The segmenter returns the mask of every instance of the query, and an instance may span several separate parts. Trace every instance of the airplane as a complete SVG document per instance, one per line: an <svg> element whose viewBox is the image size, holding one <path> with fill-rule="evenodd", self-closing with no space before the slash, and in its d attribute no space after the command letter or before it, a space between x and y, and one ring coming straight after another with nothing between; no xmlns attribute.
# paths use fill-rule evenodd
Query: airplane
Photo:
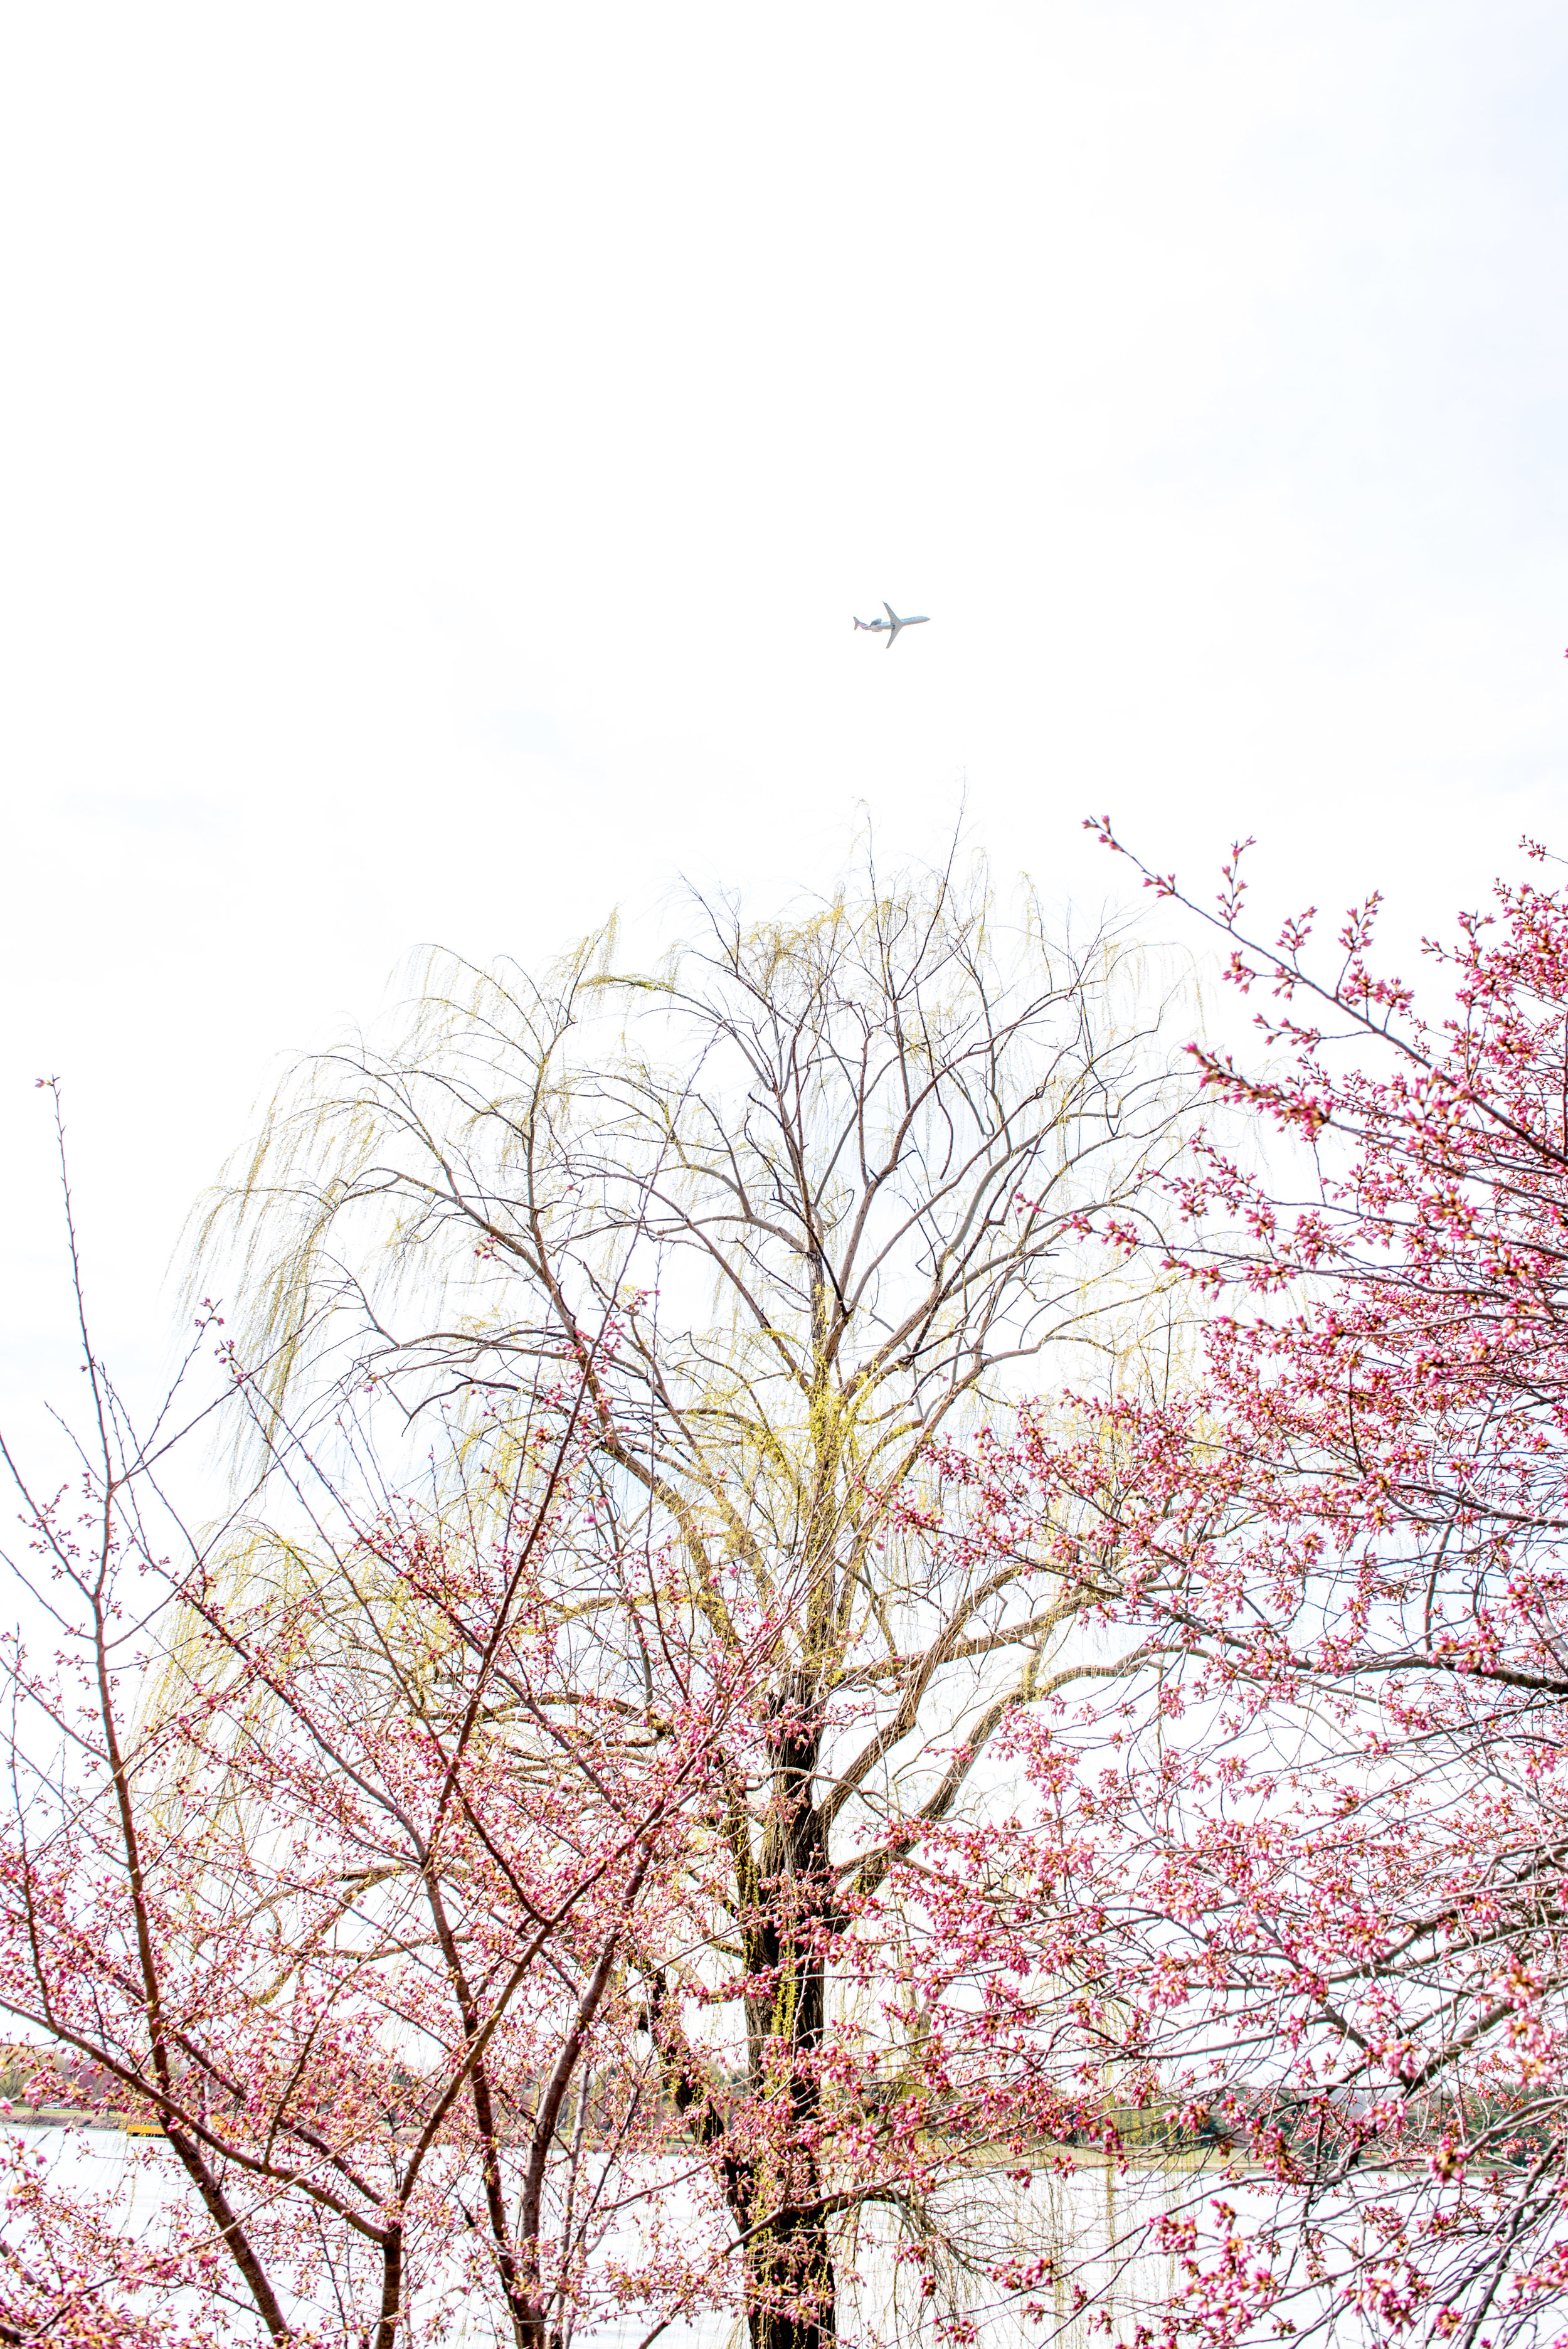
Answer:
<svg viewBox="0 0 1568 2349"><path fill-rule="evenodd" d="M884 601L883 608L888 616L886 620L874 620L870 623L861 622L857 616L854 619L854 629L886 633L888 648L891 649L898 633L905 626L928 624L928 616L911 616L902 618L894 613L892 606Z"/></svg>

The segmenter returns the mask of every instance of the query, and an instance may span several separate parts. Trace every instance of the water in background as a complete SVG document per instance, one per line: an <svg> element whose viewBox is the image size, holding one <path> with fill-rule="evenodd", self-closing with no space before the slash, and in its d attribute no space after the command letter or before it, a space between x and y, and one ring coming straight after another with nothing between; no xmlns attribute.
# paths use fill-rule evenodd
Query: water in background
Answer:
<svg viewBox="0 0 1568 2349"><path fill-rule="evenodd" d="M958 2262L948 2262L940 2304L967 2302L980 2317L985 2349L1095 2349L1107 2339L1105 2314L1112 2316L1110 2337L1130 2333L1137 2318L1180 2282L1176 2262L1147 2249L1144 2229L1153 2215L1202 2205L1220 2194L1246 2220L1247 2188L1225 2178L1219 2157L1196 2153L1117 2172L1109 2165L1087 2161L1066 2174L1037 2172L1027 2186L996 2178L954 2182L942 2196L944 2231L958 2247ZM186 2186L173 2155L157 2140L129 2137L113 2129L86 2131L10 2123L5 2133L44 2158L55 2184L98 2199L116 2230L134 2237ZM931 2309L921 2302L919 2272L893 2266L890 2221L872 2211L861 2230L855 2261L859 2288L847 2292L841 2317L841 2338L881 2349L931 2342ZM1050 2312L1043 2323L1026 2324L1019 2313L985 2309L994 2293L979 2271L1004 2246L1023 2256L1051 2251L1062 2264L1077 2263L1078 2279L1090 2294L1090 2310L1074 2317L1070 2284L1048 2282L1028 2296ZM745 2337L727 2317L708 2315L689 2323L673 2322L660 2333L658 2349L738 2349ZM655 2320L641 2314L583 2326L574 2336L574 2349L636 2349ZM477 2307L448 2337L465 2349L492 2349L498 2339L490 2312ZM1332 2328L1336 2344L1359 2337L1360 2327L1341 2314ZM416 2301L409 2349L419 2349ZM965 2253L975 2262L972 2279L962 2273Z"/></svg>

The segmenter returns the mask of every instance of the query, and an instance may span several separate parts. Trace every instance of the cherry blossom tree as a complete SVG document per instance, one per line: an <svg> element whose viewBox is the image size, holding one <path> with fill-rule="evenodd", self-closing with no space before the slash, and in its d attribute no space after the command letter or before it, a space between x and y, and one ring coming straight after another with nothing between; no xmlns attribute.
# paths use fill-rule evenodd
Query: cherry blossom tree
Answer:
<svg viewBox="0 0 1568 2349"><path fill-rule="evenodd" d="M1296 2333L1481 2344L1550 2337L1568 2287L1568 893L1529 882L1497 885L1491 912L1462 918L1452 946L1428 945L1430 1003L1375 964L1376 897L1353 913L1321 961L1310 909L1263 940L1249 930L1240 849L1212 913L1151 871L1149 885L1216 925L1233 984L1257 1010L1258 1062L1200 1049L1202 1081L1233 1122L1206 1139L1178 1185L1191 1242L1173 1258L1211 1300L1202 1361L1169 1390L1039 1406L951 1458L973 1505L932 1535L1082 1594L1077 1633L1106 1676L1015 1720L1007 1738L1021 1777L1016 1816L925 1837L909 1882L937 1941L977 1955L946 2002L949 2030L981 2016L1021 2144L1047 2165L1052 2138L1093 2133L1150 2194L1129 2234L1169 2261L1171 2282L1106 2322L1144 2343L1219 2344ZM1067 2242L995 2274L1048 2325L1091 2287Z"/></svg>
<svg viewBox="0 0 1568 2349"><path fill-rule="evenodd" d="M0 2261L0 2339L97 2344L240 2337L364 2344L440 2340L459 2306L521 2349L562 2349L597 2303L659 2298L659 2253L635 2223L669 2124L644 1976L682 1958L701 1924L702 1837L728 1782L725 1747L767 1667L772 1626L705 1656L681 1624L682 1595L655 1551L611 1558L584 1446L581 1371L541 1381L529 1423L511 1423L507 1450L416 1487L377 1485L362 1424L343 1421L333 1473L272 1415L266 1485L211 1536L192 1537L170 1499L170 1472L206 1415L256 1409L254 1383L223 1345L226 1393L181 1423L178 1388L149 1432L134 1427L82 1319L88 1422L70 1483L40 1495L9 1452L27 1540L14 1562L44 1617L54 1661L6 1640L8 1806L0 1828L0 2007L37 2043L90 2075L102 2110L156 2124L168 2206L150 2233L128 2235L110 2205L13 2153ZM667 1628L630 1685L593 1680L607 1642L585 1643L552 1587L591 1563L600 1582L614 1572ZM203 1315L188 1374L218 1334Z"/></svg>

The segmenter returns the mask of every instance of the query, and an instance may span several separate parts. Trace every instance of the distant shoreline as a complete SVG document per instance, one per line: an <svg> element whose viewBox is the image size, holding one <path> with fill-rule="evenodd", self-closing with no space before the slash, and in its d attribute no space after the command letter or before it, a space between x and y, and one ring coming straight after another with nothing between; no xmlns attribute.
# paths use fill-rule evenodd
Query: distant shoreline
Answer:
<svg viewBox="0 0 1568 2349"><path fill-rule="evenodd" d="M62 2107L28 2107L0 2114L0 2127L36 2129L58 2128L78 2128L157 2139L165 2136L161 2125L124 2113L109 2113Z"/></svg>

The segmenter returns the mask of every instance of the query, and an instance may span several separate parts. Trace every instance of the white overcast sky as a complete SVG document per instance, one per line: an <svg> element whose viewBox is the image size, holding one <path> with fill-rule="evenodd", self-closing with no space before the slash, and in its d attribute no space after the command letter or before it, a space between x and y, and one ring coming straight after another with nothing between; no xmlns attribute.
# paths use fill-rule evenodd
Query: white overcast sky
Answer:
<svg viewBox="0 0 1568 2349"><path fill-rule="evenodd" d="M373 1014L417 941L542 958L618 902L646 914L677 875L748 886L759 906L832 878L865 804L887 854L935 851L966 784L973 835L1056 894L1096 904L1119 882L1077 830L1087 808L1198 880L1241 830L1286 900L1386 888L1408 934L1478 897L1526 828L1568 844L1562 816L1568 735L1568 11L1560 0L1088 0L476 5L19 5L0 31L0 765L5 795L2 1390L14 1396L60 1359L46 1135L34 1076L64 1076L102 1341L134 1368L162 1354L180 1222L291 1053ZM933 621L891 651L850 627L884 597Z"/></svg>

